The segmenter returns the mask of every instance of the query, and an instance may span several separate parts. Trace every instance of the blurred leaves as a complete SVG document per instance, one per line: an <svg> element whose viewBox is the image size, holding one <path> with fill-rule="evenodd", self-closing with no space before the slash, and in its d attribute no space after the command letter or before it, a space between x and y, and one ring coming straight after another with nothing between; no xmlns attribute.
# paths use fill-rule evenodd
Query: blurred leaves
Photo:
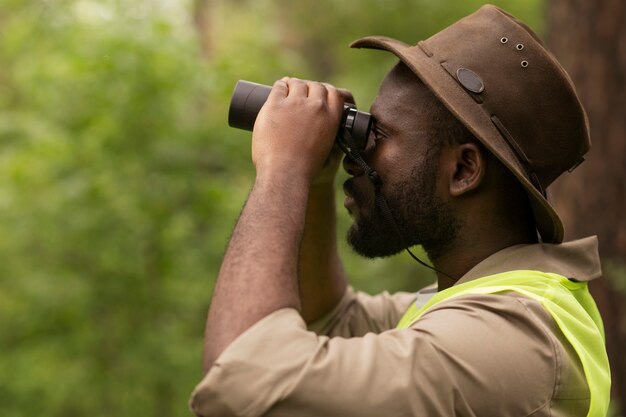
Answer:
<svg viewBox="0 0 626 417"><path fill-rule="evenodd" d="M0 350L0 415L5 416L184 416L189 393L201 376L202 333L213 282L232 227L251 184L253 172L249 159L249 133L230 129L225 125L230 94L237 78L269 84L284 74L329 81L353 90L362 108L368 108L382 77L396 59L383 52L348 50L347 43L364 35L383 34L414 43L477 8L481 2L456 0L449 2L386 0L293 2L261 0L175 2L157 1L0 0ZM433 277L406 256L374 262L356 258L342 244L342 253L355 286L369 291L415 289ZM527 21L540 23L539 1L496 2ZM340 207L340 240L350 221Z"/></svg>

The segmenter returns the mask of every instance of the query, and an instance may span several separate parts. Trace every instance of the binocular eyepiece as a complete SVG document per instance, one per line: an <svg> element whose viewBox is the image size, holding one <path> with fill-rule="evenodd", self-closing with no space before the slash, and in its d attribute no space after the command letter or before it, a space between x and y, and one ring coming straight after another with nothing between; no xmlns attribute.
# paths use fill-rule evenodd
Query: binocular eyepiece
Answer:
<svg viewBox="0 0 626 417"><path fill-rule="evenodd" d="M237 82L233 92L229 109L228 122L229 126L249 131L253 130L254 124L258 113L270 94L272 88L273 87L241 80ZM344 104L344 109L339 129L336 140L341 141L344 146L360 149L365 149L371 128L372 122L372 118L369 113L358 111L354 105L350 104Z"/></svg>

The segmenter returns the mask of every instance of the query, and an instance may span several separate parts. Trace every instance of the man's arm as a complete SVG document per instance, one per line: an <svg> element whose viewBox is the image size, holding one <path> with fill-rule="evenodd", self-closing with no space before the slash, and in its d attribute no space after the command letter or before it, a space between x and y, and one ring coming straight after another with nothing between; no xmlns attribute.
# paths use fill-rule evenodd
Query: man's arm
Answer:
<svg viewBox="0 0 626 417"><path fill-rule="evenodd" d="M208 371L219 354L237 337L260 319L281 308L293 308L301 312L301 304L298 291L298 262L310 185L320 172L331 151L343 107L343 100L339 91L329 86L293 79L284 79L275 83L270 96L258 116L253 135L252 154L257 173L254 186L234 231L219 272L207 320L205 336L205 371Z"/></svg>
<svg viewBox="0 0 626 417"><path fill-rule="evenodd" d="M335 191L333 182L334 172L328 178L317 182L310 189L306 214L305 227L300 252L298 271L302 306L302 315L306 322L313 322L332 310L339 302L346 290L347 282L337 248ZM326 169L336 170L334 158L340 159L340 155L333 155Z"/></svg>
<svg viewBox="0 0 626 417"><path fill-rule="evenodd" d="M321 172L315 179L310 189L305 221L305 227L300 252L298 271L302 308L301 315L307 323L313 322L333 310L339 303L347 288L347 279L337 249L336 222L336 206L334 181L344 153L335 145ZM346 103L355 103L353 96L348 90L338 89Z"/></svg>

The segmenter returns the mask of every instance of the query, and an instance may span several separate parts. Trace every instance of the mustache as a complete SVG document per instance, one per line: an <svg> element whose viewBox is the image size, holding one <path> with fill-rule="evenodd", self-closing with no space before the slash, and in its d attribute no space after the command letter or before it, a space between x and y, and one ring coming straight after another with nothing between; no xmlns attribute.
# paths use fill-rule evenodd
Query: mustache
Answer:
<svg viewBox="0 0 626 417"><path fill-rule="evenodd" d="M374 197L369 195L373 192L371 185L368 181L363 187L363 184L360 188L357 184L356 176L347 180L343 184L343 188L344 194L353 198L358 205L363 205L361 204L366 203Z"/></svg>

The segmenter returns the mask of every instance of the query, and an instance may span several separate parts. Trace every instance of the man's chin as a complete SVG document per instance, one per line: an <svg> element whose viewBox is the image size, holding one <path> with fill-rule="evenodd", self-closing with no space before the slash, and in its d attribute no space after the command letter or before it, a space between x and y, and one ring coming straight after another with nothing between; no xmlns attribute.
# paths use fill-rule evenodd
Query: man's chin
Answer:
<svg viewBox="0 0 626 417"><path fill-rule="evenodd" d="M366 258L371 259L389 257L401 252L406 248L399 241L398 237L389 235L390 230L380 230L376 231L364 228L355 222L349 229L347 233L347 241L351 248L358 254Z"/></svg>

